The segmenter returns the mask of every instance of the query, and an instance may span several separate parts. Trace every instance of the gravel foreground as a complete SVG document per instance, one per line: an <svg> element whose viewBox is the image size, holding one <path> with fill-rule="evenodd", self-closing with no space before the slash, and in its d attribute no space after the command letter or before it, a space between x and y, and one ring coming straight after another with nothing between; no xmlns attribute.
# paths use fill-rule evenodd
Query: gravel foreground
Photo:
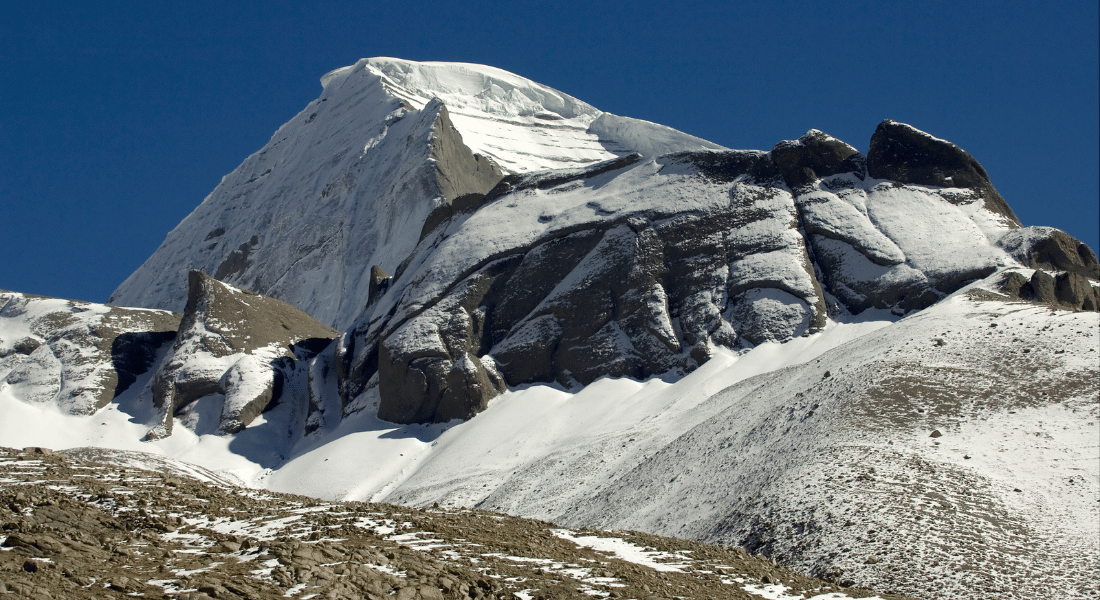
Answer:
<svg viewBox="0 0 1100 600"><path fill-rule="evenodd" d="M170 467L158 472L134 468L135 454L81 448L60 453L40 448L0 449L0 596L86 599L131 596L196 600L246 598L355 599L538 598L767 598L775 600L865 598L901 599L905 596L873 593L803 576L738 548L729 548L633 532L566 530L545 522L468 509L413 508L382 504L330 502L200 481Z"/></svg>

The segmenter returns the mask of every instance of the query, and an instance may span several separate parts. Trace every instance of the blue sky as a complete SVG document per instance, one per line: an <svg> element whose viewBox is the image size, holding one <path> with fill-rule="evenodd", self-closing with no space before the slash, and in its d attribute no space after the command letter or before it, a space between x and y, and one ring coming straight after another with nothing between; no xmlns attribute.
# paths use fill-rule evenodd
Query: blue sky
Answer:
<svg viewBox="0 0 1100 600"><path fill-rule="evenodd" d="M729 147L765 149L817 127L865 151L874 128L884 118L899 120L960 145L978 159L1025 225L1054 225L1098 248L1100 163L1098 3L1094 0L1046 5L1036 2L630 2L328 2L321 6L274 0L262 3L6 2L0 17L0 216L0 288L101 302L157 248L167 233L230 172L321 91L318 79L325 72L370 56L482 63L500 67L571 94L603 110L665 124Z"/></svg>

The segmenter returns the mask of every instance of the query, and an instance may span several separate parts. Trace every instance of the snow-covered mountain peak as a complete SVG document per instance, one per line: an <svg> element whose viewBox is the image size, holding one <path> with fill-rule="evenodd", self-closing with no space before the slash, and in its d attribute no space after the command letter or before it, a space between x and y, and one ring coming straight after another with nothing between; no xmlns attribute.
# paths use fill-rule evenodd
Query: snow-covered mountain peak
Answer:
<svg viewBox="0 0 1100 600"><path fill-rule="evenodd" d="M361 60L367 69L382 75L391 83L405 91L424 97L438 96L454 110L462 109L512 117L533 117L549 120L569 119L594 120L601 112L590 105L571 96L498 68L468 63L418 62L382 57Z"/></svg>
<svg viewBox="0 0 1100 600"><path fill-rule="evenodd" d="M344 93L380 81L388 93L420 110L433 98L439 98L449 109L452 121L468 146L475 152L490 157L507 172L520 173L550 169L572 168L637 152L647 156L655 156L672 152L724 148L718 145L659 124L606 113L572 96L501 69L477 64L444 62L418 62L386 57L360 59L355 65L329 72L321 80L327 93Z"/></svg>
<svg viewBox="0 0 1100 600"><path fill-rule="evenodd" d="M199 463L260 487L334 498L488 507L578 526L637 528L741 545L810 573L954 600L983 597L1096 597L1098 472L1079 467L1097 462L1097 347L1100 265L1089 247L1056 229L1023 227L977 160L955 145L889 119L876 128L866 153L817 129L765 151L727 150L664 126L605 113L557 91L488 66L367 59L323 77L324 91L218 186L114 294L115 304L184 309L182 315L0 294L0 445L141 449Z"/></svg>

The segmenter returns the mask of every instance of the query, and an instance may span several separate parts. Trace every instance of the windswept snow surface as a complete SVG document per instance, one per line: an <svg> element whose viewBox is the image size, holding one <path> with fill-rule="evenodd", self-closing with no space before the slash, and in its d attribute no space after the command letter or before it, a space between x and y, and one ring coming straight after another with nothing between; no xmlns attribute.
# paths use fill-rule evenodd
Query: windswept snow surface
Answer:
<svg viewBox="0 0 1100 600"><path fill-rule="evenodd" d="M598 439L600 446L634 436L638 443L619 455L627 464L669 441L698 417L692 411L710 396L743 379L787 365L803 362L864 333L886 325L886 320L832 325L824 333L781 344L765 344L739 357L725 351L680 381L667 381L657 378L642 382L629 379L602 379L576 392L545 385L525 386L494 399L487 410L468 421L437 425L393 426L363 415L347 419L331 433L316 441L304 440L294 459L269 475L263 484L270 489L342 500L407 501L414 490L433 489L433 498L416 498L416 502L443 502L454 505L477 505L493 492L501 492L500 478L512 475L517 470L546 462L559 453L601 454L604 449L586 447ZM561 507L599 487L599 478L569 492L569 482L562 480L562 489L544 495L548 510ZM587 471L607 476L626 465L602 461ZM368 470L358 461L344 458L361 455L372 464ZM587 473L574 473L581 480Z"/></svg>
<svg viewBox="0 0 1100 600"><path fill-rule="evenodd" d="M605 113L569 95L497 68L469 63L416 62L392 58L371 58L327 75L321 80L326 88L339 83L361 65L382 75L394 93L418 107L437 96L447 105L456 128L462 133L464 142L475 152L491 157L506 171L516 173L551 169L570 168L635 152L650 156L685 150L720 149L724 147L659 124Z"/></svg>

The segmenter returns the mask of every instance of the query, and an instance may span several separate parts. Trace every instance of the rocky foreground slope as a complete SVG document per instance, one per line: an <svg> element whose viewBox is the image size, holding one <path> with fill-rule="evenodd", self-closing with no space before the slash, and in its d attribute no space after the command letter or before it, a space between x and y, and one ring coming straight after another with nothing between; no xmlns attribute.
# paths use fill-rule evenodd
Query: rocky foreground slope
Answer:
<svg viewBox="0 0 1100 600"><path fill-rule="evenodd" d="M78 448L61 454L37 448L20 450L0 448L0 595L40 599L83 599L132 596L189 600L295 598L434 600L468 598L548 599L553 598L843 599L868 597L903 600L902 596L880 595L806 577L744 551L631 532L607 532L565 529L547 523L476 510L402 507L382 504L338 503L226 486L214 474L198 469L181 472L182 466L141 454Z"/></svg>

